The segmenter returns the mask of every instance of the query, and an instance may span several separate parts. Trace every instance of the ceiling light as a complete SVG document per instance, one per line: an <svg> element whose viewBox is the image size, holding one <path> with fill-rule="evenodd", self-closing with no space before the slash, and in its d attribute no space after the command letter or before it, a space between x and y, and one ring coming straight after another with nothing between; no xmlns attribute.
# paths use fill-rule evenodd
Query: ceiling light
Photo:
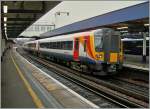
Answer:
<svg viewBox="0 0 150 109"><path fill-rule="evenodd" d="M127 29L129 27L121 27L117 28L118 30L123 29Z"/></svg>
<svg viewBox="0 0 150 109"><path fill-rule="evenodd" d="M7 17L4 17L4 22L8 21L7 20Z"/></svg>
<svg viewBox="0 0 150 109"><path fill-rule="evenodd" d="M6 26L4 29L7 30Z"/></svg>
<svg viewBox="0 0 150 109"><path fill-rule="evenodd" d="M8 6L6 5L2 7L4 8L3 9L4 13L7 13L8 11Z"/></svg>
<svg viewBox="0 0 150 109"><path fill-rule="evenodd" d="M4 26L6 27L7 25L5 22Z"/></svg>
<svg viewBox="0 0 150 109"><path fill-rule="evenodd" d="M149 26L149 24L144 24L144 26Z"/></svg>

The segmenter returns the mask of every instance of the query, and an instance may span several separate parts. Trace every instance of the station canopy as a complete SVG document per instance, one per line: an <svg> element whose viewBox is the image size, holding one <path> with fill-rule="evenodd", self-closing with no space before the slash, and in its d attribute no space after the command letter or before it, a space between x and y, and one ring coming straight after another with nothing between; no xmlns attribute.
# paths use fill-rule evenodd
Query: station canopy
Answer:
<svg viewBox="0 0 150 109"><path fill-rule="evenodd" d="M128 30L130 32L138 32L149 31L149 2L145 2L143 3L128 7L114 11L104 14L87 19L64 26L48 32L44 33L39 36L42 38L52 37L54 36L61 35L78 32L90 30L99 28L106 27L117 29L120 31L124 30L124 31ZM120 30L119 29L120 27Z"/></svg>
<svg viewBox="0 0 150 109"><path fill-rule="evenodd" d="M7 32L7 38L15 38L27 28L42 16L47 12L53 8L58 4L61 2L59 1L2 1L1 4L1 23L2 37L4 37Z"/></svg>

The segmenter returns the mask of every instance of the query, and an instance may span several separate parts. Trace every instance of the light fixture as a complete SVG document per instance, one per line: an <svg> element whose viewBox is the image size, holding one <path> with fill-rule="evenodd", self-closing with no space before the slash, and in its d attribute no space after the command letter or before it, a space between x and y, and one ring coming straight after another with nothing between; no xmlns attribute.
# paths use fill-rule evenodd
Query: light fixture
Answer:
<svg viewBox="0 0 150 109"><path fill-rule="evenodd" d="M4 17L4 22L8 21L7 20L7 17Z"/></svg>
<svg viewBox="0 0 150 109"><path fill-rule="evenodd" d="M8 25L5 23L4 26L5 27Z"/></svg>
<svg viewBox="0 0 150 109"><path fill-rule="evenodd" d="M6 26L4 29L7 30Z"/></svg>
<svg viewBox="0 0 150 109"><path fill-rule="evenodd" d="M123 29L127 29L129 27L125 26L127 27L122 27L116 28L119 30Z"/></svg>
<svg viewBox="0 0 150 109"><path fill-rule="evenodd" d="M8 6L6 5L4 5L3 8L4 13L7 13L8 11Z"/></svg>
<svg viewBox="0 0 150 109"><path fill-rule="evenodd" d="M148 24L144 24L144 26L149 26L149 22Z"/></svg>

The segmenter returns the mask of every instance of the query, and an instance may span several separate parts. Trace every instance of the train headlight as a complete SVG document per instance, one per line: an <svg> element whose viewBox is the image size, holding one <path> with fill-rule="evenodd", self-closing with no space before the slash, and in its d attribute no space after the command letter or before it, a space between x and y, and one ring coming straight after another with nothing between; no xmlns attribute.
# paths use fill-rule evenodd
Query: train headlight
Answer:
<svg viewBox="0 0 150 109"><path fill-rule="evenodd" d="M102 55L98 54L96 54L96 58L102 58Z"/></svg>

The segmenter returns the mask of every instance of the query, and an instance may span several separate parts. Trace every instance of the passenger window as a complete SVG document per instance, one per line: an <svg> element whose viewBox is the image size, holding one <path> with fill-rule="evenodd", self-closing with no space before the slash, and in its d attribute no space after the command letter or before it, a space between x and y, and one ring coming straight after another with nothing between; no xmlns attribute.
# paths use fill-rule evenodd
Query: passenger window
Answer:
<svg viewBox="0 0 150 109"><path fill-rule="evenodd" d="M68 41L68 50L72 50L72 41Z"/></svg>

